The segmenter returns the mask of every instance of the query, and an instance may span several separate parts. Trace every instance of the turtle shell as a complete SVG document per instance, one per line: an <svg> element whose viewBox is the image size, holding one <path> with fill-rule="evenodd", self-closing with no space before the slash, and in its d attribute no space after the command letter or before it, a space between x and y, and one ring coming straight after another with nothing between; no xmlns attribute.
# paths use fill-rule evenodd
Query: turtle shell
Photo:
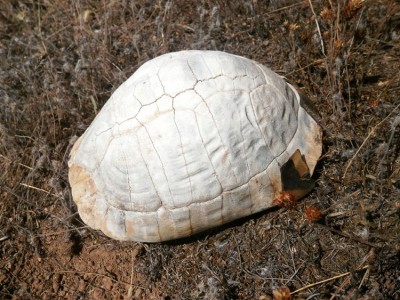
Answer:
<svg viewBox="0 0 400 300"><path fill-rule="evenodd" d="M303 107L301 97L296 90L278 75L259 63L239 56L217 51L181 51L160 56L145 63L115 91L83 135L76 142L71 152L69 163L69 176L73 198L83 221L94 229L101 229L107 236L120 240L156 242L185 237L271 207L275 196L285 189L285 178L294 177L287 171L290 160L296 168L296 160L291 159L297 152L305 166L299 176L306 181L312 173L321 152L321 129ZM300 186L299 198L310 190ZM294 192L297 185L292 183L288 185Z"/></svg>

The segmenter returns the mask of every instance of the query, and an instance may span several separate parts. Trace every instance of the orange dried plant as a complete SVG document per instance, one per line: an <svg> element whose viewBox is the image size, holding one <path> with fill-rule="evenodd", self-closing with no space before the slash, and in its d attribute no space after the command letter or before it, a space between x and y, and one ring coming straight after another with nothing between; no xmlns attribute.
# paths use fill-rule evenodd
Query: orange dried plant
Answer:
<svg viewBox="0 0 400 300"><path fill-rule="evenodd" d="M321 218L322 214L321 210L316 207L311 205L312 206L307 206L305 210L305 218L308 220L312 222L316 222L317 221Z"/></svg>
<svg viewBox="0 0 400 300"><path fill-rule="evenodd" d="M339 51L340 50L342 49L344 45L344 41L341 39L336 39L334 42L335 49Z"/></svg>
<svg viewBox="0 0 400 300"><path fill-rule="evenodd" d="M275 290L273 290L273 299L276 300L290 300L291 298L291 293L288 287L284 286L281 286L279 289Z"/></svg>
<svg viewBox="0 0 400 300"><path fill-rule="evenodd" d="M366 0L349 0L345 5L343 9L343 12L346 19L352 19L362 7L365 1Z"/></svg>
<svg viewBox="0 0 400 300"><path fill-rule="evenodd" d="M297 200L295 196L289 192L283 191L281 192L279 192L273 201L274 204L280 206L280 207L284 207L290 209L294 209L297 205Z"/></svg>
<svg viewBox="0 0 400 300"><path fill-rule="evenodd" d="M320 14L321 18L326 21L332 21L336 18L335 17L333 10L327 7L324 7Z"/></svg>
<svg viewBox="0 0 400 300"><path fill-rule="evenodd" d="M370 108L374 108L378 106L379 104L379 99L375 98L371 99L368 101L368 107Z"/></svg>

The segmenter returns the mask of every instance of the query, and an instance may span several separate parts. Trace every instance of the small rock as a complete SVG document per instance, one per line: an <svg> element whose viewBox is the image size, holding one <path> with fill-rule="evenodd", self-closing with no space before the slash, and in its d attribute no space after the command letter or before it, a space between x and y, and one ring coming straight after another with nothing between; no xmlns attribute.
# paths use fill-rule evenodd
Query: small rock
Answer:
<svg viewBox="0 0 400 300"><path fill-rule="evenodd" d="M105 277L103 280L103 287L105 290L109 290L108 291L112 289L112 279L108 277Z"/></svg>
<svg viewBox="0 0 400 300"><path fill-rule="evenodd" d="M59 289L60 283L62 278L61 274L56 274L53 278L53 283L52 285L54 293L57 293Z"/></svg>
<svg viewBox="0 0 400 300"><path fill-rule="evenodd" d="M142 294L142 289L138 288L135 292L134 297L134 299L140 299Z"/></svg>
<svg viewBox="0 0 400 300"><path fill-rule="evenodd" d="M85 290L86 286L86 284L84 280L82 279L81 279L78 286L78 291L83 292Z"/></svg>

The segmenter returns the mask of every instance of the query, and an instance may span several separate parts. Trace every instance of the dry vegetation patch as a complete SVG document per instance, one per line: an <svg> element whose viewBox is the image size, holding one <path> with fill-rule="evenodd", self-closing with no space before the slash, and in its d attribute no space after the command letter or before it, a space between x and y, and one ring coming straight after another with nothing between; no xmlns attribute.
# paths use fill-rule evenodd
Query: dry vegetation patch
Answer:
<svg viewBox="0 0 400 300"><path fill-rule="evenodd" d="M400 100L400 3L388 0L226 1L143 0L137 1L53 1L49 0L31 1L0 0L0 299L40 299L272 299L306 298L321 299L400 299L399 264L400 236ZM320 122L324 129L324 154L317 169L315 191L291 209L275 209L186 240L162 244L123 243L112 240L86 227L80 220L72 200L67 178L67 160L72 144L83 132L113 91L144 62L160 54L181 49L217 49L249 57L269 66L286 77L312 98L320 113Z"/></svg>

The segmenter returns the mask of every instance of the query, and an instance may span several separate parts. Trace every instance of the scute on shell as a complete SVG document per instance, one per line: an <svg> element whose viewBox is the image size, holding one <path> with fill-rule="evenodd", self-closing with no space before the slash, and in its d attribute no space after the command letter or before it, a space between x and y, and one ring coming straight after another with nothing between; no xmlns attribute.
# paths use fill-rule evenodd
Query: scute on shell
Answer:
<svg viewBox="0 0 400 300"><path fill-rule="evenodd" d="M321 153L321 129L315 121L300 104L300 95L278 75L257 62L224 52L191 50L165 54L144 64L116 90L83 135L74 145L69 162L69 176L73 197L82 220L90 226L115 239L156 242L185 237L271 207L274 196L283 190L281 169L299 149L311 175Z"/></svg>

